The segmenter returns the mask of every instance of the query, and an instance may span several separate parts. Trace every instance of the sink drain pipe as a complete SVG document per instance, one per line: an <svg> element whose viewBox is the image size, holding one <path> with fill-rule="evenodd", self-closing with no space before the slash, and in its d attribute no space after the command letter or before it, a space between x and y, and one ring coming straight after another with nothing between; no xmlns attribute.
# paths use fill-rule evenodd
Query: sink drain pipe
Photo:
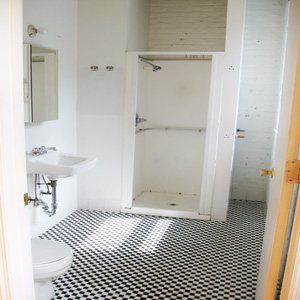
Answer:
<svg viewBox="0 0 300 300"><path fill-rule="evenodd" d="M42 207L44 211L49 217L53 216L56 212L57 208L56 195L56 191L57 181L54 181L50 180L50 183L47 184L50 185L52 189L51 193L52 197L52 201L50 205L51 205L52 210L49 210L49 205L44 201L40 199L39 200L39 204L43 206Z"/></svg>
<svg viewBox="0 0 300 300"><path fill-rule="evenodd" d="M51 206L51 210L49 209L49 205L44 201L41 199L37 198L37 194L36 190L38 185L41 185L41 183L37 183L37 176L40 176L37 174L35 174L35 198L28 198L29 202L33 202L34 204L34 206L42 206L43 211L50 217L54 215L56 212L58 204L57 203L56 198L56 194L57 180L50 180L50 184L49 181L47 184L43 176L44 183L47 187L47 192L41 191L41 194L44 195L52 195L52 201L50 205ZM49 186L51 186L51 193L49 190Z"/></svg>

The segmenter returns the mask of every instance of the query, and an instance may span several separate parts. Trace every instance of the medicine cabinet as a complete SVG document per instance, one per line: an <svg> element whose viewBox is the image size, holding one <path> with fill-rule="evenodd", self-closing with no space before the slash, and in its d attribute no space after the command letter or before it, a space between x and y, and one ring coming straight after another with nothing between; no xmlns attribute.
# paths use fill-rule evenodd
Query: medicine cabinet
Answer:
<svg viewBox="0 0 300 300"><path fill-rule="evenodd" d="M57 50L46 48L41 46L37 46L29 44L23 44L23 50L24 66L23 70L24 86L24 117L25 123L35 123L52 120L58 120L58 90L57 85L58 78L57 71Z"/></svg>

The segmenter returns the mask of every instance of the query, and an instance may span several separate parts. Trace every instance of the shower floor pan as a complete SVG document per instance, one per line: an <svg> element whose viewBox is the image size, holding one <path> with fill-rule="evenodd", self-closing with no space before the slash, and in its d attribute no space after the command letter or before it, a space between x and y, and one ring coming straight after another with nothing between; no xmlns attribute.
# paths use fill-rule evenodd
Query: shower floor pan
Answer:
<svg viewBox="0 0 300 300"><path fill-rule="evenodd" d="M134 199L132 203L132 207L130 209L126 208L121 208L121 212L128 213L150 215L171 217L186 218L206 220L210 220L210 216L206 215L201 215L198 213L199 207L200 195L178 194L167 193L153 192L142 192L139 196Z"/></svg>

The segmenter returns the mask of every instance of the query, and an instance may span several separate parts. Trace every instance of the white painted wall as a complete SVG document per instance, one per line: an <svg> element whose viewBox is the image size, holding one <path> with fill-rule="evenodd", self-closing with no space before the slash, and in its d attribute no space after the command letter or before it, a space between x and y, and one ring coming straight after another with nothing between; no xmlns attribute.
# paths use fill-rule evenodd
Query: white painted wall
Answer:
<svg viewBox="0 0 300 300"><path fill-rule="evenodd" d="M150 0L127 0L126 2L127 8L126 13L127 11L127 32L126 51L147 51L148 49L149 26L150 6Z"/></svg>
<svg viewBox="0 0 300 300"><path fill-rule="evenodd" d="M26 151L30 152L34 147L43 145L48 146L56 146L60 151L72 153L76 153L76 118L77 76L76 72L77 68L77 0L67 0L63 1L57 0L47 0L43 1L35 0L23 0L23 19L24 29L23 34L24 42L44 46L58 50L58 88L59 110L59 120L33 124L28 124L25 126L26 146ZM57 194L58 207L57 214L50 218L43 212L41 207L34 207L30 203L30 213L31 235L35 236L41 233L74 211L77 207L77 202L76 177L61 179L58 181ZM27 33L27 28L29 24L33 24L38 28L48 28L48 33L44 35L38 34L34 39L29 37ZM28 177L28 188L30 197L34 197L33 189L34 187L33 174ZM49 204L52 198L44 196L43 199L49 199Z"/></svg>
<svg viewBox="0 0 300 300"><path fill-rule="evenodd" d="M273 145L273 139L278 111L281 83L282 60L285 28L285 17L287 1L283 0L269 0L263 1L255 0L247 1L246 12L245 31L244 46L242 64L241 89L239 102L238 123L237 127L246 130L245 139L238 139L236 143L234 165L232 183L232 198L244 200L251 200L264 201L267 187L268 177L260 177L260 168L272 169L271 161Z"/></svg>
<svg viewBox="0 0 300 300"><path fill-rule="evenodd" d="M122 145L123 123L123 109L125 70L126 24L126 0L80 0L78 4L78 93L77 118L78 152L98 156L98 161L96 165L91 171L78 176L78 204L80 208L96 209L110 211L119 211L121 198ZM113 66L115 70L110 72L105 70L105 66ZM99 66L98 72L91 71L90 66Z"/></svg>
<svg viewBox="0 0 300 300"><path fill-rule="evenodd" d="M158 61L153 62L163 68L158 72L152 72L152 68L147 68L140 73L139 80L143 73L148 73L147 102L147 112L142 116L149 120L138 127L161 127L206 128L210 83L211 61ZM144 176L142 187L143 191L151 190L161 192L192 194L200 194L203 164L205 133L189 131L147 131L136 135L136 143L140 145L142 139L145 138L145 147L141 149L136 144L135 164L142 165L140 162L143 156L140 151L145 151L144 174L139 168L139 176L135 176L135 180L139 180ZM140 105L142 98L138 98L138 110ZM135 190L134 196L138 195Z"/></svg>
<svg viewBox="0 0 300 300"><path fill-rule="evenodd" d="M150 20L149 51L225 51L225 46L226 22L227 0L187 0L183 1L165 0L151 0L150 7Z"/></svg>

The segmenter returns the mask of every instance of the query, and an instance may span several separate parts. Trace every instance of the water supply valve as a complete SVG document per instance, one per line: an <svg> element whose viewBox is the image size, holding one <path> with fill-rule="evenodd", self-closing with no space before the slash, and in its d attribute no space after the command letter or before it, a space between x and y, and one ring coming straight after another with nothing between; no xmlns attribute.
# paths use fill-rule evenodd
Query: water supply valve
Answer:
<svg viewBox="0 0 300 300"><path fill-rule="evenodd" d="M136 126L135 124L136 128L138 124L144 122L148 121L146 120L148 119L140 118L138 114L136 112Z"/></svg>

